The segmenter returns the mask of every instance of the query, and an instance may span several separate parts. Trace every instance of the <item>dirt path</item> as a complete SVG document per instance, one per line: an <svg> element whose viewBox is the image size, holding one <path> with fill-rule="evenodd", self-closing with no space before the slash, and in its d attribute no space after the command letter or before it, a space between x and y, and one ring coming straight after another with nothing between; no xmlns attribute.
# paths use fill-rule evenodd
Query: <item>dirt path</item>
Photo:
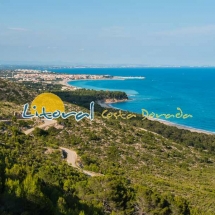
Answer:
<svg viewBox="0 0 215 215"><path fill-rule="evenodd" d="M81 168L76 165L76 162L78 157L76 152L72 150L62 147L60 147L60 149L65 151L67 154L67 163L73 167L76 168L85 174L90 176L92 177L99 176L103 176L102 174L89 171L81 169ZM36 127L41 128L41 129L46 127L48 126L52 126L58 122L55 120L44 120L45 123L41 125L35 127L27 130L24 132L26 135L30 134Z"/></svg>
<svg viewBox="0 0 215 215"><path fill-rule="evenodd" d="M72 150L62 147L59 148L62 150L64 150L67 154L67 163L75 168L79 169L79 170L85 174L90 176L92 177L99 176L103 176L102 174L93 172L91 171L84 170L79 167L76 165L77 157L78 157L76 152Z"/></svg>
<svg viewBox="0 0 215 215"><path fill-rule="evenodd" d="M46 127L51 126L57 123L57 121L55 120L44 120L44 123L41 125L35 127L27 130L23 132L27 135L30 134L32 131L33 133L33 131L36 127L41 128L41 129Z"/></svg>
<svg viewBox="0 0 215 215"><path fill-rule="evenodd" d="M76 165L77 155L77 153L76 152L63 147L60 147L60 149L65 151L67 154L67 163L71 165L76 168L80 168Z"/></svg>
<svg viewBox="0 0 215 215"><path fill-rule="evenodd" d="M5 120L0 120L0 122L12 122L12 120L7 119ZM29 121L31 119L25 119L21 118L23 119L17 119L17 121Z"/></svg>

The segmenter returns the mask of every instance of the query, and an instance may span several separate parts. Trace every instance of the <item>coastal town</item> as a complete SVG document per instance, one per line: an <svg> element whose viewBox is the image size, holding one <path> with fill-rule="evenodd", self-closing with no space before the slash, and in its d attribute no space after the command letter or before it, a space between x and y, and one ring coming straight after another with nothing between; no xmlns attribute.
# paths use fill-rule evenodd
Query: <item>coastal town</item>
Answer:
<svg viewBox="0 0 215 215"><path fill-rule="evenodd" d="M16 81L21 81L19 82L26 81L36 82L43 81L50 81L75 80L85 80L89 79L96 80L107 79L111 79L115 77L108 75L97 75L79 74L65 74L50 72L46 70L42 71L40 70L38 70L18 69L16 71L15 69L13 76L12 74L12 78L16 79Z"/></svg>
<svg viewBox="0 0 215 215"><path fill-rule="evenodd" d="M57 73L45 70L27 69L17 69L13 70L6 70L4 71L0 74L0 78L6 79L17 82L22 83L26 82L35 83L40 83L42 82L47 84L51 84L55 83L63 85L62 90L74 90L78 88L73 86L67 83L70 81L81 80L115 80L136 79L144 79L144 77L124 77L120 76L104 75L81 74L73 74Z"/></svg>
<svg viewBox="0 0 215 215"><path fill-rule="evenodd" d="M14 70L7 70L3 71L0 75L0 78L7 79L11 81L14 81L18 83L32 83L34 84L38 83L51 84L59 84L63 85L61 90L74 90L78 88L73 86L67 83L70 81L81 80L108 80L112 79L125 80L123 79L125 78L108 75L101 75L81 74L73 74L57 73L45 70L25 69L18 69Z"/></svg>

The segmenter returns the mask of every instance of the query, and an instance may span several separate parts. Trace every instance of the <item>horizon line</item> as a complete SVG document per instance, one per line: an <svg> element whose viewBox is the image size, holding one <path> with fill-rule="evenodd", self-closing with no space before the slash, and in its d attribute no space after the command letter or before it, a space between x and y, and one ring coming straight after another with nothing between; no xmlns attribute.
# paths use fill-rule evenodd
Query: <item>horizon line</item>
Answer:
<svg viewBox="0 0 215 215"><path fill-rule="evenodd" d="M18 64L5 63L1 64L0 62L0 68L5 66L6 67L14 67L18 66L18 67L22 66L37 67L35 66L46 67L56 67L75 68L203 68L214 68L215 66L215 65L153 65L135 64L80 64L73 64L69 65L63 64L59 64L41 63L30 64L26 63L16 63Z"/></svg>

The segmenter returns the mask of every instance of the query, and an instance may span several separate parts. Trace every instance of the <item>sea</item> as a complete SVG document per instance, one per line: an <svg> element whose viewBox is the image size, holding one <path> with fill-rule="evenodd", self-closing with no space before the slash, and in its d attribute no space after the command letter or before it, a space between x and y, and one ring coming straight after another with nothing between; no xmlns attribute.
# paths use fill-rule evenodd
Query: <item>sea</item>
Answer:
<svg viewBox="0 0 215 215"><path fill-rule="evenodd" d="M136 113L142 114L142 109L147 110L149 114L153 112L156 114L169 114L176 115L179 111L179 107L183 113L192 115L193 116L185 119L173 117L167 119L163 116L161 119L180 125L203 130L211 132L215 132L215 68L184 68L180 67L178 68L69 68L71 69L65 68L48 69L51 71L59 73L76 74L88 74L107 75L129 77L144 77L144 79L107 80L88 80L72 81L68 83L72 85L81 88L100 90L122 91L127 93L129 100L125 102L110 104L115 108L126 110Z"/></svg>

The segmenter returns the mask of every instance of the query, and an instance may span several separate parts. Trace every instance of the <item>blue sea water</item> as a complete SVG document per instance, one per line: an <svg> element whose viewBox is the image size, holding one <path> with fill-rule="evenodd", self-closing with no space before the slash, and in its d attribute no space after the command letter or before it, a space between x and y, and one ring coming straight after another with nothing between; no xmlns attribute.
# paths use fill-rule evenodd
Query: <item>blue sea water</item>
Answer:
<svg viewBox="0 0 215 215"><path fill-rule="evenodd" d="M178 113L177 107L181 108L184 114L190 114L194 117L185 119L170 118L168 121L182 125L204 130L215 132L215 68L94 68L84 68L82 69L52 69L53 72L75 74L107 74L115 76L144 76L145 79L108 80L91 80L73 81L69 84L79 87L100 90L117 90L126 92L131 100L126 102L112 104L112 106L123 110L127 110L141 114L141 109L146 109L149 113L153 112L159 114L174 114Z"/></svg>

